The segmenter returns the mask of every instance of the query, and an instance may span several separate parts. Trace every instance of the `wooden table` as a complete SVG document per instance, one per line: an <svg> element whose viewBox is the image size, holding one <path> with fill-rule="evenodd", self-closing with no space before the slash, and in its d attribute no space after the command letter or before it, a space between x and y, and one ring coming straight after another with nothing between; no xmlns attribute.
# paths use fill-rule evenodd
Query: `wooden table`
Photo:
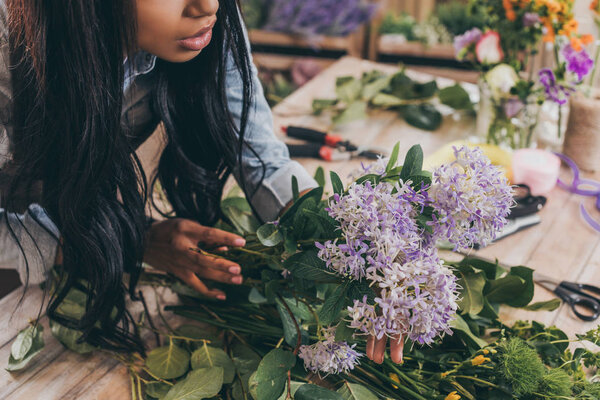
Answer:
<svg viewBox="0 0 600 400"><path fill-rule="evenodd" d="M507 238L479 252L483 256L513 265L527 265L553 277L600 285L600 236L580 220L578 208L583 199L556 188L549 197L547 205L541 213L542 224ZM0 368L0 399L28 400L37 399L128 399L130 395L129 378L126 368L105 354L99 353L83 356L66 350L50 334L47 321L44 317L46 348L24 372L11 374ZM346 125L339 133L360 145L371 144L390 148L398 141L401 145L401 153L405 153L413 144L421 144L426 154L447 142L467 137L472 129L472 121L447 118L437 132L425 132L408 126L391 112L377 112L364 121L359 121ZM276 132L282 126L293 124L323 129L329 122L327 118L310 116L310 107L313 97L333 97L335 77L342 75L359 75L363 72L376 68L393 73L396 68L350 57L344 57L274 108L274 121ZM29 319L37 316L43 294L36 288L30 288L26 298L13 315L22 292L17 291L0 300L0 363L7 363L11 343L18 331L24 327ZM547 324L555 324L570 335L595 327L595 323L584 323L574 317L570 309L564 305L556 311L536 313L504 308L500 312L505 321L534 318ZM360 160L324 164L316 160L300 160L311 173L320 165L338 172L342 177L360 164ZM552 294L536 286L535 301L552 299ZM171 293L161 293L164 302L175 301ZM153 308L152 291L148 291L148 304ZM583 201L592 210L593 204L589 198ZM440 80L440 85L452 84L450 81ZM415 73L415 77L430 78ZM561 171L566 176L568 171Z"/></svg>

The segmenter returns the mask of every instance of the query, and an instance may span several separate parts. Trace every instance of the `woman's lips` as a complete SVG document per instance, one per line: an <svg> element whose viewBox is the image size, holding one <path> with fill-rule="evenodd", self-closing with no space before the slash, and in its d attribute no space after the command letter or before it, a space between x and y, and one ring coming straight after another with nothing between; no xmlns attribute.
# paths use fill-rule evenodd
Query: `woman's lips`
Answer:
<svg viewBox="0 0 600 400"><path fill-rule="evenodd" d="M178 40L178 43L184 48L193 51L197 51L201 50L209 44L211 40L212 36L212 29L214 25L214 22L207 27L203 29L198 33L194 36Z"/></svg>

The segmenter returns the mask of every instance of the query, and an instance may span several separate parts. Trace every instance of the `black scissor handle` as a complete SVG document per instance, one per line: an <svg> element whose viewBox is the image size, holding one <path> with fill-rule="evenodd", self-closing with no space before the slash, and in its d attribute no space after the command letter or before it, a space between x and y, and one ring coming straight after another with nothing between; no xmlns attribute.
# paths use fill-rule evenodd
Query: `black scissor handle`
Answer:
<svg viewBox="0 0 600 400"><path fill-rule="evenodd" d="M581 292L572 290L569 286L567 282L563 282L554 290L555 294L568 303L576 316L583 321L595 321L600 315L600 302L593 297ZM590 314L583 314L577 310L579 307L590 311Z"/></svg>
<svg viewBox="0 0 600 400"><path fill-rule="evenodd" d="M596 286L585 284L570 282L568 282L564 281L566 282L561 282L561 286L562 286L572 291L579 292L586 294L588 294L584 292L589 292L594 293L600 295L600 288Z"/></svg>

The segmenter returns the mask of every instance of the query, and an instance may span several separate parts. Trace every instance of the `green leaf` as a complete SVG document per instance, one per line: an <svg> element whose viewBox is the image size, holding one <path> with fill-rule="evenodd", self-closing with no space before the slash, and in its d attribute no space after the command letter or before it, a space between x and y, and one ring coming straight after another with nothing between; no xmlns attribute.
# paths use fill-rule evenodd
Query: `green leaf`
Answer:
<svg viewBox="0 0 600 400"><path fill-rule="evenodd" d="M67 348L80 354L87 354L97 349L93 346L85 342L79 344L77 341L83 334L82 332L74 329L68 328L52 320L49 321L52 335L63 344Z"/></svg>
<svg viewBox="0 0 600 400"><path fill-rule="evenodd" d="M339 342L342 341L351 342L353 339L353 335L355 331L354 329L349 326L348 327L348 322L344 320L341 320L336 327L335 340Z"/></svg>
<svg viewBox="0 0 600 400"><path fill-rule="evenodd" d="M257 369L261 359L260 356L247 346L240 343L236 343L232 348L232 359L235 366L240 375L247 374L253 372Z"/></svg>
<svg viewBox="0 0 600 400"><path fill-rule="evenodd" d="M296 316L292 317L283 304L279 298L275 300L277 308L283 327L284 332L284 336L286 343L293 347L297 346L298 334L296 329L296 325L293 320L295 319L299 329L300 325L300 321Z"/></svg>
<svg viewBox="0 0 600 400"><path fill-rule="evenodd" d="M459 267L457 270L457 275L459 278L457 283L459 287L462 287L461 298L458 303L460 309L462 314L478 314L483 309L484 301L483 290L486 284L486 280L482 272L475 272L471 267Z"/></svg>
<svg viewBox="0 0 600 400"><path fill-rule="evenodd" d="M392 94L403 100L420 100L430 98L434 96L438 90L437 84L434 80L424 83L419 83L414 81L401 71L393 76L390 85Z"/></svg>
<svg viewBox="0 0 600 400"><path fill-rule="evenodd" d="M332 119L333 125L339 125L351 122L356 120L365 119L367 116L367 102L363 101L356 101L349 104L345 109L341 110L339 114L335 115Z"/></svg>
<svg viewBox="0 0 600 400"><path fill-rule="evenodd" d="M292 177L292 193L293 201L296 201L299 197L299 190L297 177L294 174Z"/></svg>
<svg viewBox="0 0 600 400"><path fill-rule="evenodd" d="M11 346L11 356L16 360L22 360L31 349L33 344L34 338L37 333L37 326L32 325L28 325L25 329L21 330L13 342Z"/></svg>
<svg viewBox="0 0 600 400"><path fill-rule="evenodd" d="M192 354L190 359L191 363L191 367L193 370L205 368L222 367L224 372L223 375L223 382L228 384L233 382L233 380L235 373L235 366L232 360L225 352L225 351L219 348L209 346L205 344L199 348Z"/></svg>
<svg viewBox="0 0 600 400"><path fill-rule="evenodd" d="M252 398L250 394L248 381L254 371L251 372L245 374L241 374L239 378L235 380L233 384L231 393L234 400L251 400Z"/></svg>
<svg viewBox="0 0 600 400"><path fill-rule="evenodd" d="M421 173L423 164L423 153L422 149L420 145L413 145L406 154L400 175L401 180L405 181L414 175Z"/></svg>
<svg viewBox="0 0 600 400"><path fill-rule="evenodd" d="M336 80L336 87L335 91L337 96L340 100L345 102L350 103L356 100L360 96L362 85L360 80L350 76L344 77L338 77Z"/></svg>
<svg viewBox="0 0 600 400"><path fill-rule="evenodd" d="M290 386L291 390L290 391L292 395L293 399L296 392L299 387L305 384L305 382L291 381L291 385ZM287 397L287 381L283 392L277 400L288 400Z"/></svg>
<svg viewBox="0 0 600 400"><path fill-rule="evenodd" d="M523 308L530 311L553 311L559 308L561 304L561 303L560 299L556 298L551 300L547 301L533 303L528 305L524 307Z"/></svg>
<svg viewBox="0 0 600 400"><path fill-rule="evenodd" d="M378 107L389 108L401 106L406 104L407 102L393 95L384 93L379 93L373 97L370 101L373 106Z"/></svg>
<svg viewBox="0 0 600 400"><path fill-rule="evenodd" d="M399 142L395 144L386 167L386 173L389 173L396 165L398 160L399 152Z"/></svg>
<svg viewBox="0 0 600 400"><path fill-rule="evenodd" d="M171 388L163 400L198 400L207 399L216 396L219 392L223 384L223 369L220 367L215 367L211 368L207 368L190 371L186 378L179 382Z"/></svg>
<svg viewBox="0 0 600 400"><path fill-rule="evenodd" d="M370 100L377 95L383 90L389 86L391 80L391 76L383 76L376 79L364 85L362 89L362 98L366 100Z"/></svg>
<svg viewBox="0 0 600 400"><path fill-rule="evenodd" d="M145 384L144 388L146 395L156 399L163 399L167 394L171 388L171 386L165 383L161 382L151 382L146 384Z"/></svg>
<svg viewBox="0 0 600 400"><path fill-rule="evenodd" d="M360 281L351 281L349 285L348 296L350 300L363 300L365 294L369 303L373 303L375 298L375 294L373 290L365 280Z"/></svg>
<svg viewBox="0 0 600 400"><path fill-rule="evenodd" d="M324 111L328 109L332 108L337 105L339 100L337 99L314 99L312 103L313 114L315 115L319 115Z"/></svg>
<svg viewBox="0 0 600 400"><path fill-rule="evenodd" d="M454 332L458 333L462 340L464 340L467 344L476 349L482 348L488 345L486 341L474 335L466 322L460 315L456 314L456 318L450 324Z"/></svg>
<svg viewBox="0 0 600 400"><path fill-rule="evenodd" d="M324 261L319 258L317 249L313 249L294 254L284 261L283 266L287 269L292 272L293 276L295 275L304 279L312 280L322 282L337 282L339 279L336 274L327 270Z"/></svg>
<svg viewBox="0 0 600 400"><path fill-rule="evenodd" d="M278 348L276 348L267 353L261 361L255 373L253 373L249 380L249 384L250 392L253 396L255 400L270 400L277 399L281 394L285 386L288 371L293 368L296 362L296 356L291 352Z"/></svg>
<svg viewBox="0 0 600 400"><path fill-rule="evenodd" d="M24 355L17 360L13 355L12 346L11 349L11 353L9 356L8 364L6 370L10 372L17 371L22 369L26 367L30 361L44 349L45 344L43 338L43 326L38 324L35 329L31 332L31 336L32 340L28 350ZM19 355L20 355L20 352L15 352Z"/></svg>
<svg viewBox="0 0 600 400"><path fill-rule="evenodd" d="M149 352L146 359L146 365L152 373L162 379L172 379L180 377L187 372L189 368L190 356L188 352L180 347L170 343L170 345L156 348Z"/></svg>
<svg viewBox="0 0 600 400"><path fill-rule="evenodd" d="M266 223L258 228L256 232L258 238L261 243L262 244L267 247L273 247L282 242L283 240L283 236L279 230L277 226L272 223Z"/></svg>
<svg viewBox="0 0 600 400"><path fill-rule="evenodd" d="M268 300L260 293L256 287L253 287L250 291L248 297L248 301L253 304L263 304L267 302Z"/></svg>
<svg viewBox="0 0 600 400"><path fill-rule="evenodd" d="M515 294L520 292L525 289L526 284L525 280L515 275L508 274L508 275L502 278L490 281L486 290L485 297L492 303L505 303L514 298Z"/></svg>
<svg viewBox="0 0 600 400"><path fill-rule="evenodd" d="M324 187L325 185L325 175L324 170L320 165L316 170L314 176L315 181L317 182L320 187Z"/></svg>
<svg viewBox="0 0 600 400"><path fill-rule="evenodd" d="M343 308L346 303L347 299L346 295L348 286L346 284L342 284L337 287L332 295L326 298L324 303L319 313L319 319L322 325L328 325L335 321L338 315Z"/></svg>
<svg viewBox="0 0 600 400"><path fill-rule="evenodd" d="M313 199L320 202L323 192L323 187L317 187L305 194L301 197L281 216L279 226L286 226L287 223L292 221L295 215L305 201ZM287 235L286 238L287 241Z"/></svg>
<svg viewBox="0 0 600 400"><path fill-rule="evenodd" d="M417 128L429 131L433 131L439 128L442 122L442 115L434 106L428 103L424 103L420 104L410 104L405 106L402 110L402 115L407 123Z"/></svg>
<svg viewBox="0 0 600 400"><path fill-rule="evenodd" d="M246 199L239 197L232 197L221 200L221 209L226 218L230 221L234 228L241 234L255 233L260 224L254 215Z"/></svg>
<svg viewBox="0 0 600 400"><path fill-rule="evenodd" d="M333 192L338 194L342 194L344 191L344 187L342 182L338 174L331 170L330 175L330 179L332 184Z"/></svg>
<svg viewBox="0 0 600 400"><path fill-rule="evenodd" d="M441 89L438 95L441 103L451 107L457 110L472 110L473 108L469 95L463 87L459 84L455 84L455 85Z"/></svg>
<svg viewBox="0 0 600 400"><path fill-rule="evenodd" d="M524 307L528 305L533 298L534 291L533 270L529 268L522 266L515 266L510 269L509 274L517 276L525 280L525 286L519 293L515 293L509 301L506 301L506 304L512 307Z"/></svg>
<svg viewBox="0 0 600 400"><path fill-rule="evenodd" d="M480 270L484 271L485 275L488 280L493 280L499 277L505 272L503 268L498 265L497 259L494 263L474 257L466 257L458 264L463 265L468 265Z"/></svg>
<svg viewBox="0 0 600 400"><path fill-rule="evenodd" d="M379 398L364 386L359 384L351 383L345 380L343 386L336 391L342 396L343 400L376 400Z"/></svg>
<svg viewBox="0 0 600 400"><path fill-rule="evenodd" d="M298 388L294 396L294 400L343 400L342 394L337 393L323 387L312 384L304 384Z"/></svg>

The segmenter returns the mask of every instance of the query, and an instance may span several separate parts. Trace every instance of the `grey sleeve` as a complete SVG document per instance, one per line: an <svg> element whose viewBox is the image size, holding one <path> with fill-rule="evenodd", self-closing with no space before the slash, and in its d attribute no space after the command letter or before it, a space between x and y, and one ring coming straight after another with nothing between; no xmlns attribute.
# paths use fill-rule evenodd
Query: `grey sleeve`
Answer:
<svg viewBox="0 0 600 400"><path fill-rule="evenodd" d="M0 195L0 268L17 269L22 283L37 284L45 280L47 273L54 263L58 243L55 238L60 236L58 230L42 207L38 204L31 204L23 214L8 212L3 208L3 200ZM9 64L5 2L0 3L0 108L8 110L12 99ZM0 124L0 171L10 158L9 134L10 126ZM37 218L52 234L36 222ZM12 235L19 239L20 245ZM27 258L23 257L22 249ZM27 278L27 269L29 273Z"/></svg>

